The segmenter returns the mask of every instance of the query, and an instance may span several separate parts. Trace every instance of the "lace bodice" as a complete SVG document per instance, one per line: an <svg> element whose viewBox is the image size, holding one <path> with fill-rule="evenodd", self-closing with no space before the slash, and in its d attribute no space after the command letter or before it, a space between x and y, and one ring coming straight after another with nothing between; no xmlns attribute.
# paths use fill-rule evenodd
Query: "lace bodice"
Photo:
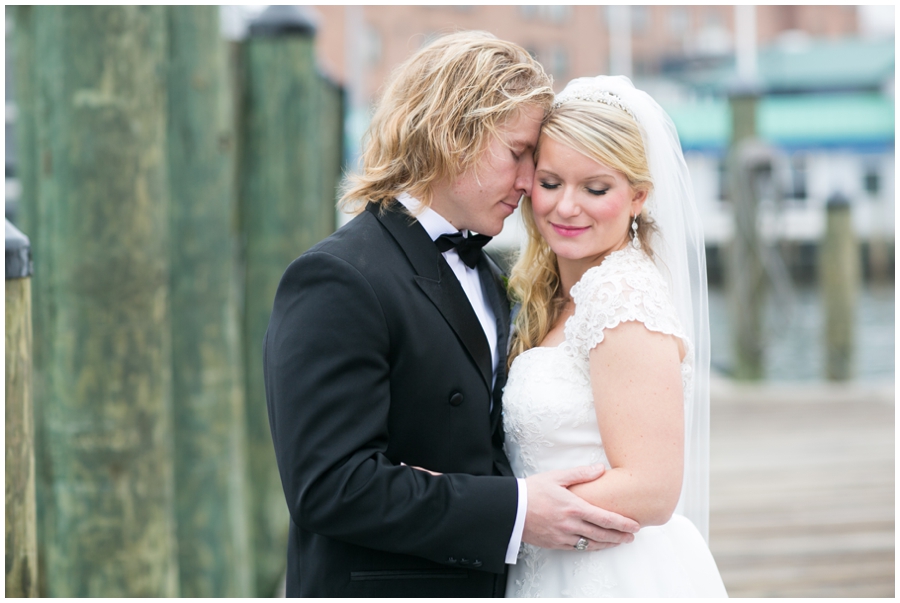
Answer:
<svg viewBox="0 0 900 603"><path fill-rule="evenodd" d="M653 261L643 252L628 246L624 249L610 254L599 266L589 269L570 291L576 307L575 313L565 324L566 345L570 354L577 357L587 357L591 349L603 341L605 331L627 321L640 321L650 330L676 336L687 341L669 295L668 286Z"/></svg>
<svg viewBox="0 0 900 603"><path fill-rule="evenodd" d="M682 367L683 386L687 395L691 385L691 345L684 333L670 298L666 282L654 263L646 254L630 247L610 254L599 266L589 269L571 290L576 310L565 324L565 340L559 347L535 347L521 354L513 361L503 396L504 427L506 432L506 450L516 477L527 477L536 473L601 462L609 467L596 418L590 374L589 355L591 349L604 340L605 331L627 321L640 321L650 330L676 336L684 341L687 352ZM520 596L540 596L540 569L546 550L523 544L518 563L516 593ZM590 581L594 592L605 584L611 588L615 581L597 568L593 568Z"/></svg>

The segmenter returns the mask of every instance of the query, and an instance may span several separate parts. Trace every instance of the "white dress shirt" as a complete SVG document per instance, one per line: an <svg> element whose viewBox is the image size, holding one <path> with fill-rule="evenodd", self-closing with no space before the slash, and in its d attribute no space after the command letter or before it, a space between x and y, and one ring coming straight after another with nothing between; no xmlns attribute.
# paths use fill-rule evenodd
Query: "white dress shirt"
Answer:
<svg viewBox="0 0 900 603"><path fill-rule="evenodd" d="M495 383L498 363L496 318L491 307L487 302L477 270L469 267L463 263L455 249L451 248L442 254L463 288L482 327L490 347L493 370L492 384ZM442 235L460 232L449 221L430 208L422 208L419 200L406 193L402 193L396 199L418 220L433 241ZM523 532L527 505L527 491L524 479L517 479L518 489L518 502L516 520L507 550L506 564L515 564ZM468 231L462 231L464 236L468 236Z"/></svg>

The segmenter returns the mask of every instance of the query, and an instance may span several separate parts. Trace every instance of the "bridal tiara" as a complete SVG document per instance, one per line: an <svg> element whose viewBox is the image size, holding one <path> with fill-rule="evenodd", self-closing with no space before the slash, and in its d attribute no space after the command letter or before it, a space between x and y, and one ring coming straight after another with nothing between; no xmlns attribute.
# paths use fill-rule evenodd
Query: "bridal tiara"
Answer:
<svg viewBox="0 0 900 603"><path fill-rule="evenodd" d="M605 90L594 89L582 86L571 90L565 90L557 96L552 105L554 109L559 107L564 103L568 101L577 100L600 102L620 109L628 114L637 121L635 116L631 110L623 103L620 97L613 93Z"/></svg>

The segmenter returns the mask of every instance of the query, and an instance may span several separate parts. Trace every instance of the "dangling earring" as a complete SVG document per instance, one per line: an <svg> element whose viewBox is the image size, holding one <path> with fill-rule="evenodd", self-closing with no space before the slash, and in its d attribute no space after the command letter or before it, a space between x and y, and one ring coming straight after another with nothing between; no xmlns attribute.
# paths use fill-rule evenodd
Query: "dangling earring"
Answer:
<svg viewBox="0 0 900 603"><path fill-rule="evenodd" d="M633 221L631 226L632 234L632 239L631 243L633 248L637 250L641 250L641 243L638 234L638 228L637 213L633 217Z"/></svg>

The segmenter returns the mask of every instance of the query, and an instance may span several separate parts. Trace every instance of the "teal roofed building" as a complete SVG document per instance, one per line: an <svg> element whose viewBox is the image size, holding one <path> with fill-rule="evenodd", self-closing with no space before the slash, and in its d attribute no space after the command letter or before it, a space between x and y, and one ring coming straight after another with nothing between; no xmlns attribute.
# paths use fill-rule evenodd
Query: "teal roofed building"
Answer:
<svg viewBox="0 0 900 603"><path fill-rule="evenodd" d="M760 51L758 57L759 81L762 93L757 105L757 137L776 151L778 159L774 176L781 195L763 201L761 219L764 234L770 238L814 247L824 233L826 201L837 193L851 200L854 224L865 250L874 245L890 249L893 258L894 233L895 157L894 39L884 40L811 41L797 38ZM668 71L667 77L682 84L681 99L658 98L676 125L691 172L709 246L716 247L729 241L733 231L731 206L724 191L724 161L731 139L731 112L726 93L735 78L733 59L726 59L718 65L692 66L686 64Z"/></svg>
<svg viewBox="0 0 900 603"><path fill-rule="evenodd" d="M757 113L757 123L760 137L782 149L795 151L826 148L854 150L863 153L892 151L894 146L895 117L893 99L880 93L861 93L819 94L765 97L760 100ZM678 130L684 150L723 153L727 150L731 135L731 112L727 99L705 99L696 103L665 106Z"/></svg>
<svg viewBox="0 0 900 603"><path fill-rule="evenodd" d="M757 56L759 82L767 95L860 91L893 92L895 61L894 38L874 39L851 38L840 40L814 40L796 31L796 35L783 36L780 42L760 50ZM694 64L690 61L674 62L662 69L665 76L687 85L703 95L720 96L725 94L734 80L735 62L733 55L711 60L705 57L703 64Z"/></svg>

